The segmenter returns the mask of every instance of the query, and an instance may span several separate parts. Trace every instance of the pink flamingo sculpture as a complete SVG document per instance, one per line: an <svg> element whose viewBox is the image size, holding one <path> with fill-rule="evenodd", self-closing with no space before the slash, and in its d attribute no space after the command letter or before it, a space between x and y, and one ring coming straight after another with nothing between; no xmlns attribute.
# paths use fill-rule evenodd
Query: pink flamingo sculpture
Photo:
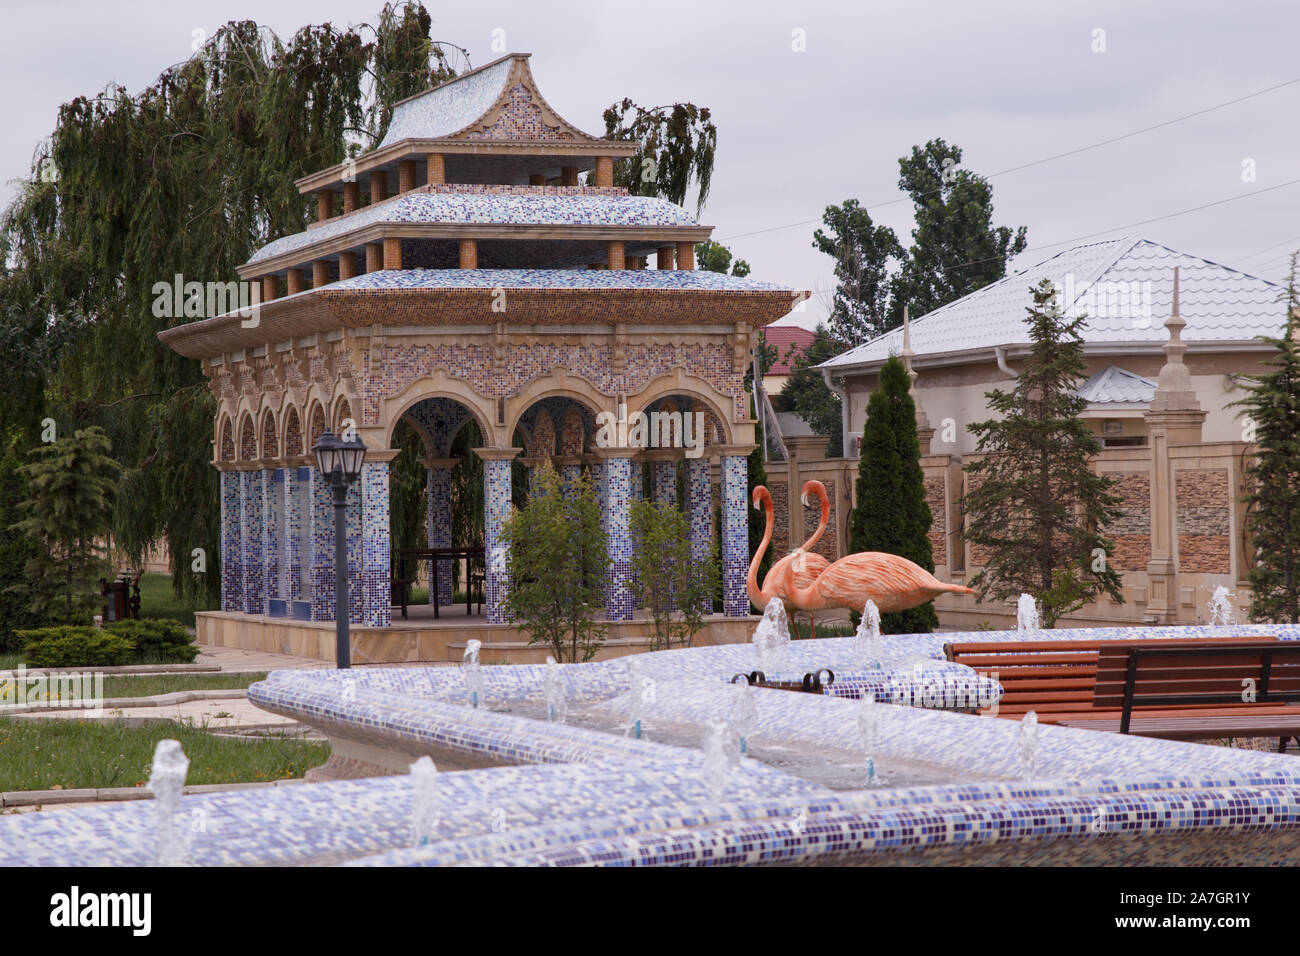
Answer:
<svg viewBox="0 0 1300 956"><path fill-rule="evenodd" d="M793 579L787 566L785 584L790 600L797 608L810 611L834 607L861 611L867 599L873 600L881 613L903 610L920 605L943 593L976 593L968 587L942 582L913 562L899 556L881 552L860 552L839 559L824 570L809 585L801 585Z"/></svg>
<svg viewBox="0 0 1300 956"><path fill-rule="evenodd" d="M771 539L774 523L774 507L767 487L757 486L753 493L754 507L763 507L766 517L764 536L751 562L746 583L751 602L762 611L774 596L789 602L790 576L795 586L807 586L830 565L822 555L811 551L826 529L829 517L829 498L821 481L811 480L803 484L802 495L805 502L810 491L817 493L821 503L821 517L817 528L799 549L779 559L769 571L760 590L757 583L757 571Z"/></svg>

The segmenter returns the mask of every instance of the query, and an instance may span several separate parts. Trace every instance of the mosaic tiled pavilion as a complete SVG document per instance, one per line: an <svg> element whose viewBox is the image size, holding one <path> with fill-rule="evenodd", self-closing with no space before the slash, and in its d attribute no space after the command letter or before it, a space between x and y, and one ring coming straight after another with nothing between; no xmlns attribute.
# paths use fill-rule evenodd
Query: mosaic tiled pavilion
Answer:
<svg viewBox="0 0 1300 956"><path fill-rule="evenodd" d="M679 206L613 186L613 163L634 153L634 144L592 137L559 117L535 87L527 55L516 53L398 104L386 136L375 150L297 181L318 203L318 220L303 232L271 241L238 270L244 280L260 282L262 302L255 320L234 312L181 325L160 334L170 348L200 361L217 401L213 463L221 474L222 613L254 616L259 622L333 620L334 609L332 498L310 454L321 433L353 427L368 449L362 476L349 493L348 540L352 622L375 629L392 624L389 483L394 428L405 419L426 444L429 547L451 544L451 440L468 421L478 424L485 486L486 621L503 624L505 577L498 538L512 499L512 461L518 456L533 470L550 460L567 481L587 469L600 496L612 556L606 586L607 615L612 622L631 620L629 510L647 467L656 499L676 500L680 459L693 544L703 553L714 543L713 483L718 484L725 615L749 614L743 579L748 559L746 460L755 439L743 378L758 329L791 311L795 293L787 288L694 269L694 246L712 232ZM704 454L690 458L682 450L598 446L597 416L607 412L618 420L642 411L701 412L705 423ZM439 577L449 600L450 574Z"/></svg>

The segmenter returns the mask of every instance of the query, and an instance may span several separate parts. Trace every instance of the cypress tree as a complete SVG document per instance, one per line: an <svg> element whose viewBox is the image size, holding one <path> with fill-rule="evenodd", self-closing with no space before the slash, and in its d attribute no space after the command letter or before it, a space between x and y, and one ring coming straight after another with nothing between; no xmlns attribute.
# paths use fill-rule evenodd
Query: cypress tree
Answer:
<svg viewBox="0 0 1300 956"><path fill-rule="evenodd" d="M19 469L28 486L28 497L23 506L25 517L14 525L13 529L38 541L37 553L27 562L25 588L31 613L42 618L61 616L65 625L88 621L91 609L99 602L98 578L110 576L111 566L106 557L104 544L112 525L112 507L120 466L110 457L111 443L102 429L93 426L49 444L38 446L31 451L31 462Z"/></svg>
<svg viewBox="0 0 1300 956"><path fill-rule="evenodd" d="M1300 345L1295 338L1300 320L1300 291L1297 287L1297 255L1293 255L1286 294L1286 332L1283 338L1260 337L1278 351L1269 364L1274 371L1248 377L1247 397L1232 404L1242 407L1245 418L1243 436L1257 444L1256 455L1246 470L1251 489L1244 499L1249 506L1246 524L1255 548L1255 559L1248 572L1252 593L1250 613L1252 621L1300 623L1300 401Z"/></svg>
<svg viewBox="0 0 1300 956"><path fill-rule="evenodd" d="M981 596L1004 600L1026 592L1035 595L1046 627L1105 591L1121 603L1120 578L1105 559L1114 545L1100 530L1120 517L1119 499L1111 493L1115 479L1092 471L1089 460L1100 452L1100 444L1080 417L1087 401L1076 390L1086 370L1079 330L1087 317L1064 315L1051 280L1044 280L1031 289L1034 304L1027 309L1031 352L1011 391L996 389L986 393L989 409L1002 417L974 423L967 428L979 438L977 451L987 457L966 466L966 473L976 480L964 499L967 541L988 550L987 564L969 583Z"/></svg>
<svg viewBox="0 0 1300 956"><path fill-rule="evenodd" d="M856 490L857 504L850 515L850 552L879 551L902 556L933 573L933 548L928 536L933 516L926 500L915 411L906 369L898 357L891 357L881 369L879 386L870 396L864 429ZM914 608L882 615L881 628L884 633L929 633L939 625L933 601Z"/></svg>

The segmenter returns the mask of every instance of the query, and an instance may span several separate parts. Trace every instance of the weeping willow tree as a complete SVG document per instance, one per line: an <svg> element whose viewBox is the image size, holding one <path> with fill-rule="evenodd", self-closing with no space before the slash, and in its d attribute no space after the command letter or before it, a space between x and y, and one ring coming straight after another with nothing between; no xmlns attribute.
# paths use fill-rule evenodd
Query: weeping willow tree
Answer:
<svg viewBox="0 0 1300 956"><path fill-rule="evenodd" d="M685 205L692 181L697 185L696 212L701 211L709 194L717 142L717 131L708 108L687 102L645 109L627 98L609 107L603 114L608 139L636 141L639 150L632 157L615 162L614 183L629 190L632 195L661 197L679 205Z"/></svg>
<svg viewBox="0 0 1300 956"><path fill-rule="evenodd" d="M191 59L164 70L153 84L135 95L116 85L61 106L52 136L35 151L31 175L0 219L0 344L22 358L0 402L3 418L34 445L44 419L53 418L60 435L97 425L106 431L123 472L112 510L114 543L138 562L149 545L168 540L175 588L179 596L208 601L218 592L218 486L209 445L215 405L198 364L159 344L156 334L177 320L154 315L152 286L180 274L188 281L227 281L258 247L271 239L306 228L308 204L293 185L294 179L369 149L384 136L395 102L455 75L440 47L430 40L431 17L420 3L403 2L385 6L375 24L340 29L328 24L303 27L287 41L251 21L226 23ZM207 554L206 573L195 572L195 548Z"/></svg>

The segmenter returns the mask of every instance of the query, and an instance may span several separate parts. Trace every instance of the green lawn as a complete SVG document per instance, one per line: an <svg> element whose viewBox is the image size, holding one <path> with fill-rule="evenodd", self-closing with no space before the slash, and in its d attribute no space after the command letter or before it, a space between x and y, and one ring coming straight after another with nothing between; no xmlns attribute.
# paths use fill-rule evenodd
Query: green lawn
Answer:
<svg viewBox="0 0 1300 956"><path fill-rule="evenodd" d="M170 618L178 621L191 628L195 626L195 608L178 599L173 592L170 574L147 572L140 578L141 618ZM199 606L198 610L204 610L209 608Z"/></svg>
<svg viewBox="0 0 1300 956"><path fill-rule="evenodd" d="M328 743L280 736L245 740L215 736L202 728L172 721L162 721L138 727L51 718L38 720L0 719L0 791L49 789L57 785L67 789L143 786L148 779L155 746L162 739L178 739L190 761L187 785L269 781L301 777L306 770L324 763L331 751Z"/></svg>
<svg viewBox="0 0 1300 956"><path fill-rule="evenodd" d="M231 689L245 689L253 683L265 679L266 673L239 675L207 674L180 674L171 674L135 676L127 675L106 675L104 683L104 698L119 698L126 697L137 698L188 690Z"/></svg>

